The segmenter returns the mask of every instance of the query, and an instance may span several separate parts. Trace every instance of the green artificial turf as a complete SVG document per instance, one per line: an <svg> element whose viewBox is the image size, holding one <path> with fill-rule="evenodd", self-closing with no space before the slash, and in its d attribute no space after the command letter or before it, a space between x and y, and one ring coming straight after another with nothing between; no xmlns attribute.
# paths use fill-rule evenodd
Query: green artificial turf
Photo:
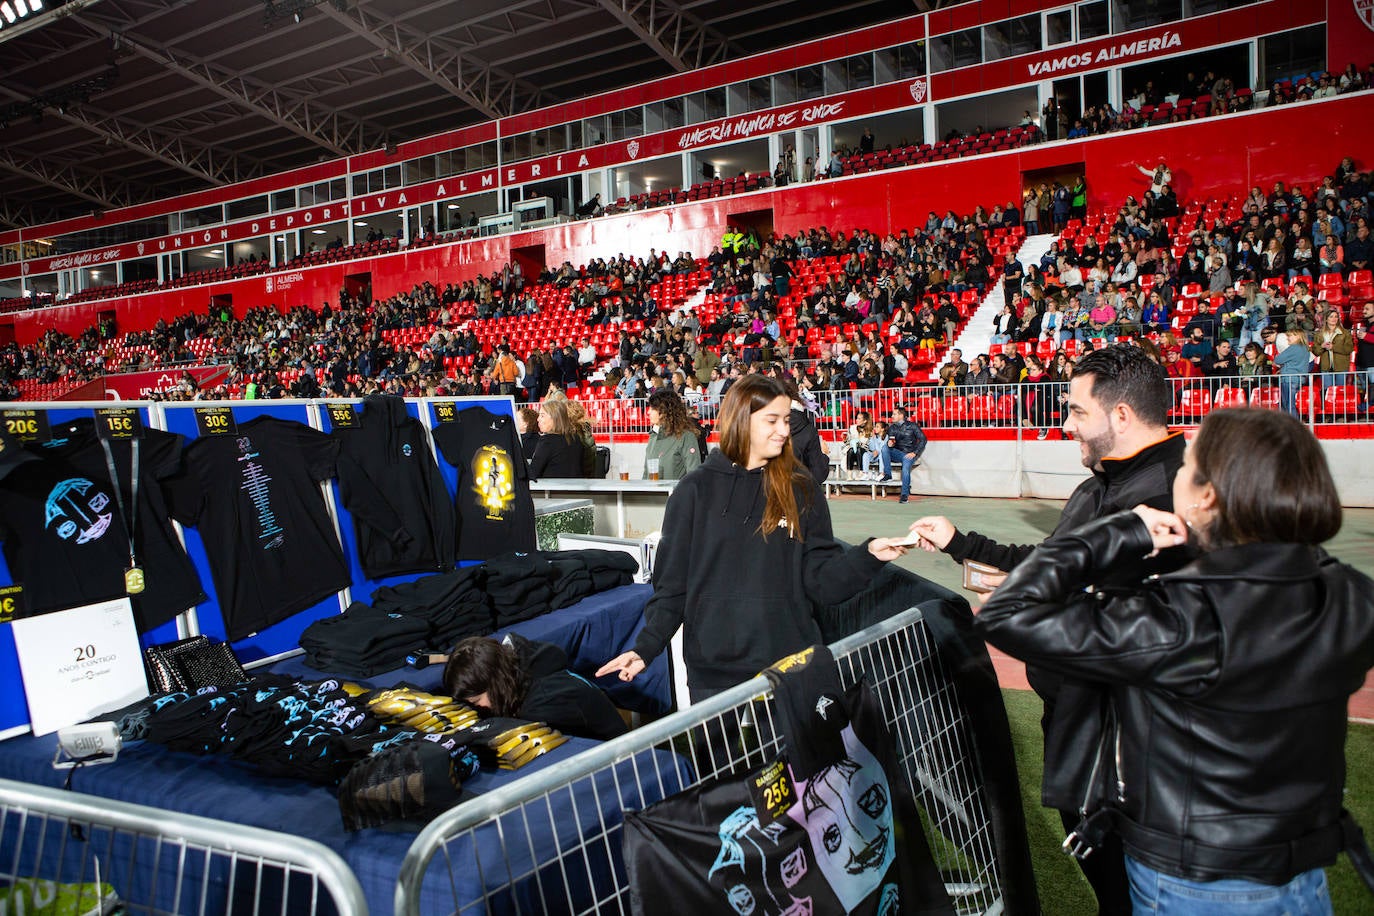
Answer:
<svg viewBox="0 0 1374 916"><path fill-rule="evenodd" d="M1032 858L1043 912L1049 916L1079 916L1096 912L1094 895L1072 860L1059 849L1064 833L1057 812L1044 808L1039 802L1043 757L1043 741L1040 727L1041 701L1032 691L1004 689L1003 693L1015 748ZM1350 725L1347 743L1347 807L1374 837L1374 726ZM1336 866L1327 871L1335 913L1339 916L1374 913L1374 900L1343 855Z"/></svg>

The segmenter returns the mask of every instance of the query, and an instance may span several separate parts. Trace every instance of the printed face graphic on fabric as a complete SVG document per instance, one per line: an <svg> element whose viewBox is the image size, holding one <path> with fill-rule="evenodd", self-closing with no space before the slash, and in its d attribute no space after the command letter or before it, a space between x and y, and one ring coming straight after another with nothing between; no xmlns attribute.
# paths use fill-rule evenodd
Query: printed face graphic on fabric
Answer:
<svg viewBox="0 0 1374 916"><path fill-rule="evenodd" d="M817 864L846 911L850 911L879 887L895 857L892 808L888 781L878 761L853 733L852 727L846 727L842 732L847 758L814 774L810 781L796 783L799 800L788 812L789 816L807 830Z"/></svg>

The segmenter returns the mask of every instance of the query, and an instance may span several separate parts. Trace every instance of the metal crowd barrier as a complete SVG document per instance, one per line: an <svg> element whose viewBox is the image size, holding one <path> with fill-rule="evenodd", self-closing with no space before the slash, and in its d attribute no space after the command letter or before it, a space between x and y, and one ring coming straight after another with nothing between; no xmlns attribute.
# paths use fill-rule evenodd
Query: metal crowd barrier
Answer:
<svg viewBox="0 0 1374 916"><path fill-rule="evenodd" d="M630 892L621 857L622 816L724 773L761 766L780 752L768 681L761 676L700 703L450 810L425 827L404 859L395 896L397 916L418 916L421 912L622 914L630 910ZM932 632L920 610L913 607L832 645L846 687L866 676L880 702L906 779L923 810L929 844L960 914L1004 912L1004 872L1016 870L998 859L999 844L973 735L975 723L935 647Z"/></svg>
<svg viewBox="0 0 1374 916"><path fill-rule="evenodd" d="M70 896L80 894L80 912L110 913L114 904L96 899L95 883L110 884L125 912L133 914L336 914L340 916L367 916L364 894L354 874L337 854L315 841L262 829L9 780L0 780L0 884L13 886L27 878L40 901L52 899L62 885ZM12 901L8 913L40 912Z"/></svg>
<svg viewBox="0 0 1374 916"><path fill-rule="evenodd" d="M1055 428L1062 424L1061 398L1067 393L1067 382L1020 383L1012 384L964 385L953 389L937 385L839 391L813 391L808 394L816 404L815 424L827 437L844 433L862 410L876 420L890 421L894 407L903 406L926 429L1021 429L1034 435L1039 429ZM1367 370L1290 376L1278 375L1171 378L1174 395L1169 421L1172 426L1196 426L1212 408L1235 406L1251 406L1289 410L1310 426L1341 426L1367 422L1374 382ZM646 399L580 399L598 435L646 433L649 428ZM700 401L700 416L709 423L716 415L717 399L706 397Z"/></svg>

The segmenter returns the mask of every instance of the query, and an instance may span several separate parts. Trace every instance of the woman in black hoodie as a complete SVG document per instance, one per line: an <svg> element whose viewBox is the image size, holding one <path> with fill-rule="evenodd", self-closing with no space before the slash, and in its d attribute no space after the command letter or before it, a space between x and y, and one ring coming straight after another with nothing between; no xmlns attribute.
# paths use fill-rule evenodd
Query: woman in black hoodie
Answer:
<svg viewBox="0 0 1374 916"><path fill-rule="evenodd" d="M668 500L653 578L654 594L644 610L646 623L632 650L602 665L597 677L616 672L622 680L632 680L666 645L680 624L685 627L685 654L689 691L694 703L750 678L779 659L823 640L812 607L843 602L862 590L885 563L906 553L898 538L873 539L847 550L834 542L828 509L818 484L795 459L789 434L790 399L786 388L776 380L751 373L731 386L720 409L720 448L681 481Z"/></svg>

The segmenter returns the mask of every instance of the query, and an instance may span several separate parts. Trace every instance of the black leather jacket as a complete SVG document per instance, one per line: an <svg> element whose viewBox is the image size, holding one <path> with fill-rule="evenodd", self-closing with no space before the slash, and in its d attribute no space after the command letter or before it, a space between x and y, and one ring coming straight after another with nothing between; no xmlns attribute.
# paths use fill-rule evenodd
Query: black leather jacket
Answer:
<svg viewBox="0 0 1374 916"><path fill-rule="evenodd" d="M1133 587L1084 588L1106 571L1151 552L1147 528L1133 512L1122 512L1048 540L1017 566L977 617L977 627L989 642L1016 657L1080 678L1112 684L1090 808L1109 805L1128 853L1159 871L1192 880L1238 877L1275 884L1332 861L1339 850L1347 702L1374 664L1374 581L1313 547L1297 544L1253 544L1212 551L1170 573L1151 576Z"/></svg>
<svg viewBox="0 0 1374 916"><path fill-rule="evenodd" d="M1101 710L1105 699L1100 688L1086 679L1064 678L1059 671L1032 664L1026 668L1030 684L1045 703L1043 724L1045 743L1042 802L1061 811L1080 811L1101 734ZM1069 532L1090 521L1143 504L1166 511L1172 511L1172 484L1187 445L1183 433L1173 433L1129 456L1101 461L1102 467L1081 483L1067 500L1052 536ZM973 531L956 533L944 550L955 560L973 559L1010 572L1030 555L1035 545L1002 545ZM1133 583L1152 573L1176 568L1188 558L1187 550L1170 550L1153 559L1134 558L1102 571L1100 584Z"/></svg>
<svg viewBox="0 0 1374 916"><path fill-rule="evenodd" d="M918 459L926 448L927 438L918 423L908 420L890 424L888 432L888 440L893 442L896 450L904 454L915 453Z"/></svg>

